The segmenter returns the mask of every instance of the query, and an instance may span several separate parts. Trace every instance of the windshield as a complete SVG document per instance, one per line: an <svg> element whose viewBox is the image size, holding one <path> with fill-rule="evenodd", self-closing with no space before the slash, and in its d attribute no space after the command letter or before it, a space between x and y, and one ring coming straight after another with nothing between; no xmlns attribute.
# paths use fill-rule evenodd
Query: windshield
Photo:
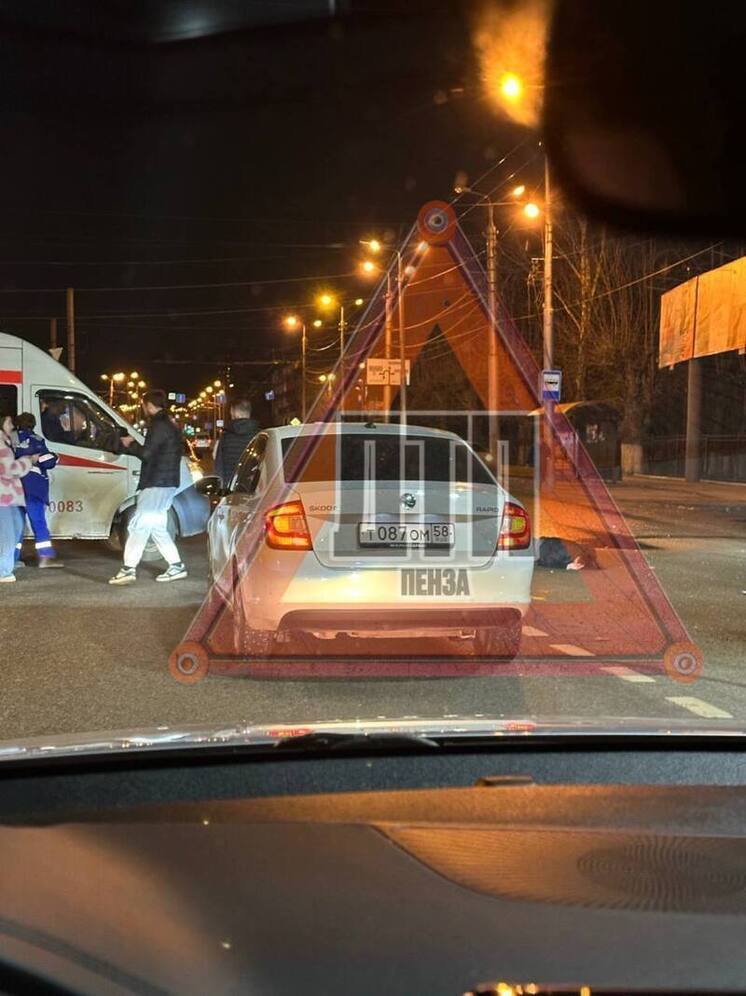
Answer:
<svg viewBox="0 0 746 996"><path fill-rule="evenodd" d="M612 732L746 723L742 668L746 626L746 243L714 237L698 241L608 227L580 214L545 155L541 127L546 12L541 4L411 3L404 14L377 2L306 5L255 5L229 25L165 16L163 23L46 25L40 12L9 19L4 43L12 79L0 95L5 177L0 293L0 604L4 669L1 739L5 746L55 736L62 743L201 728L304 730L315 724L347 723L364 730L417 722L419 729L544 722L571 732L596 721Z"/></svg>

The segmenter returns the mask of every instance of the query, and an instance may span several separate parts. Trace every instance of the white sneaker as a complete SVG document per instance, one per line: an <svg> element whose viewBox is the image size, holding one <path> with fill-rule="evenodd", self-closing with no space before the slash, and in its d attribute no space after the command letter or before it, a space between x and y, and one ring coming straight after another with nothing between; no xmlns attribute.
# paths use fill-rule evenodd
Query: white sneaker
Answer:
<svg viewBox="0 0 746 996"><path fill-rule="evenodd" d="M159 582L169 582L185 578L189 575L183 563L179 561L179 563L169 565L166 571L156 577L155 580Z"/></svg>
<svg viewBox="0 0 746 996"><path fill-rule="evenodd" d="M14 574L10 574L5 576L0 576L0 583L12 583L16 582L16 578Z"/></svg>
<svg viewBox="0 0 746 996"><path fill-rule="evenodd" d="M114 585L128 585L136 582L136 569L132 568L122 567L114 577L110 578L108 583Z"/></svg>

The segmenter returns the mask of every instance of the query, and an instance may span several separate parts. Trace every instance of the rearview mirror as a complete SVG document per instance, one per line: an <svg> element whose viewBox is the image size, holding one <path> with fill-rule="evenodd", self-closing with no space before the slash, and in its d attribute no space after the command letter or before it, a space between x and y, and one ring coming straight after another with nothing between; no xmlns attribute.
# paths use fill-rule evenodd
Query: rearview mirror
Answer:
<svg viewBox="0 0 746 996"><path fill-rule="evenodd" d="M676 0L639 3L626 0L556 0L548 42L544 118L547 149L556 178L569 196L587 213L608 222L685 234L743 234L746 229L746 203L742 194L742 147L744 142L743 53L746 48L746 4L686 4Z"/></svg>
<svg viewBox="0 0 746 996"><path fill-rule="evenodd" d="M194 486L198 493L204 496L212 499L221 497L227 492L222 488L222 483L220 478L216 476L205 476L198 480Z"/></svg>

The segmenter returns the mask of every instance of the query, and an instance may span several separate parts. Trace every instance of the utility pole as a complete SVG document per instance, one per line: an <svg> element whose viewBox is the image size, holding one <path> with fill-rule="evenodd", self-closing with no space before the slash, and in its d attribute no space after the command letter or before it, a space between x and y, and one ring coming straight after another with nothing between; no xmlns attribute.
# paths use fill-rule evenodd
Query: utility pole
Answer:
<svg viewBox="0 0 746 996"><path fill-rule="evenodd" d="M686 420L685 461L685 478L688 483L698 482L701 478L701 419L702 375L701 358L693 357L687 362L687 397Z"/></svg>
<svg viewBox="0 0 746 996"><path fill-rule="evenodd" d="M50 318L50 349L57 349L57 318Z"/></svg>
<svg viewBox="0 0 746 996"><path fill-rule="evenodd" d="M386 422L390 422L390 414L392 402L392 392L390 380L390 363L392 348L392 325L393 321L392 308L393 303L390 270L387 270L386 279L385 315L384 330L384 342L385 358L387 362L387 370L386 381L383 388L383 398L384 418Z"/></svg>
<svg viewBox="0 0 746 996"><path fill-rule="evenodd" d="M302 421L305 423L307 415L307 386L306 382L307 378L307 333L305 320L303 321L301 327L302 377L301 394L302 416Z"/></svg>
<svg viewBox="0 0 746 996"><path fill-rule="evenodd" d="M75 373L76 365L75 319L74 288L67 288L66 295L67 337L68 367L72 373Z"/></svg>
<svg viewBox="0 0 746 996"><path fill-rule="evenodd" d="M403 267L401 251L399 251L397 257L398 302L399 322L400 370L400 424L405 427L407 419L407 389L406 366L405 325L403 282Z"/></svg>
<svg viewBox="0 0 746 996"><path fill-rule="evenodd" d="M488 350L488 404L489 414L488 419L489 451L492 457L496 459L497 449L498 374L497 323L497 231L495 226L493 201L487 200L488 211L487 242L487 270L489 321Z"/></svg>
<svg viewBox="0 0 746 996"><path fill-rule="evenodd" d="M551 189L548 159L545 154L544 237L543 311L543 369L552 369L554 357L552 280L553 242L551 204ZM553 434L552 429L554 402L549 400L543 400L544 418L545 465L544 482L549 488L554 484L553 447Z"/></svg>
<svg viewBox="0 0 746 996"><path fill-rule="evenodd" d="M345 337L345 317L344 304L340 305L339 330L339 373L341 390L340 401L340 409L344 411L345 395L344 355Z"/></svg>

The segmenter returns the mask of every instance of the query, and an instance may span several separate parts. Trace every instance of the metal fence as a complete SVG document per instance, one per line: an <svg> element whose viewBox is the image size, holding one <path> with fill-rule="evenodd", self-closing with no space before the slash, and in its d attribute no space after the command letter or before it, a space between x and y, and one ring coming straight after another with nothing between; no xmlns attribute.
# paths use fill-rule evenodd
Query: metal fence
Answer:
<svg viewBox="0 0 746 996"><path fill-rule="evenodd" d="M746 482L746 435L709 435L701 437L701 458L702 462L701 477L708 480L737 481ZM674 477L683 477L685 470L685 436L671 436L669 437L650 437L643 442L644 469L646 473Z"/></svg>

